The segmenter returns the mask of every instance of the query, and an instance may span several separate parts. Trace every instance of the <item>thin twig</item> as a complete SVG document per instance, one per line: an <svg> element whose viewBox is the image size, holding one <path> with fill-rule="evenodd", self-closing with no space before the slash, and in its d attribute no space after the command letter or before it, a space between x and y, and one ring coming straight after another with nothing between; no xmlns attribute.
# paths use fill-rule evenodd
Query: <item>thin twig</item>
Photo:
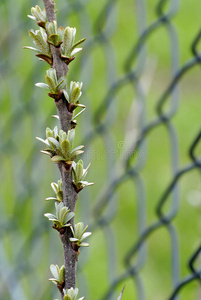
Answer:
<svg viewBox="0 0 201 300"><path fill-rule="evenodd" d="M125 287L125 285L124 285L122 290L117 300L121 300L122 298Z"/></svg>

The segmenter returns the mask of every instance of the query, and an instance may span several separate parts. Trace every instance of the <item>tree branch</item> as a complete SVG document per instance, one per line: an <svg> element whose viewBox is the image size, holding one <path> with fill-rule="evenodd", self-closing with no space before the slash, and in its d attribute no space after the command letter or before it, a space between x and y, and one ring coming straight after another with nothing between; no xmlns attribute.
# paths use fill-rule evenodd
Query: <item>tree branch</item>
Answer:
<svg viewBox="0 0 201 300"><path fill-rule="evenodd" d="M70 228L66 228L64 234L60 235L61 240L63 247L64 256L65 274L65 288L68 289L72 287L75 288L76 282L76 267L77 263L76 258L76 254L72 247L71 243L69 239L72 235ZM63 199L64 205L68 207L71 211L75 211L75 207L77 198L77 193L76 193L72 184L72 176L71 172L67 172L63 165L59 164L58 166L61 174L62 179L63 193ZM71 125L72 113L69 112L66 105L66 100L61 99L57 102L55 102L57 109L60 121L61 129L67 132L67 131L71 129ZM56 71L57 76L58 80L61 76L66 76L69 68L61 58L61 52L60 48L56 48L55 46L51 45L51 51L53 59L53 67ZM55 7L55 3L51 0L43 0L47 16L48 22L53 22L53 20L56 20ZM74 225L74 220L71 219L71 224Z"/></svg>
<svg viewBox="0 0 201 300"><path fill-rule="evenodd" d="M67 131L71 129L71 125L72 113L69 112L66 105L65 100L62 100L62 99L57 102L55 102L57 109L60 121L61 129L67 132ZM66 76L69 68L61 58L61 52L60 48L56 48L55 46L51 45L50 44L53 61L53 67L56 71L57 76L58 80L61 76ZM47 16L47 18L48 22L52 22L56 19L55 8L55 3L51 0L43 0Z"/></svg>
<svg viewBox="0 0 201 300"><path fill-rule="evenodd" d="M50 0L43 0L43 1L45 8L48 22L54 22L52 21L56 20L55 8L55 4L54 1Z"/></svg>

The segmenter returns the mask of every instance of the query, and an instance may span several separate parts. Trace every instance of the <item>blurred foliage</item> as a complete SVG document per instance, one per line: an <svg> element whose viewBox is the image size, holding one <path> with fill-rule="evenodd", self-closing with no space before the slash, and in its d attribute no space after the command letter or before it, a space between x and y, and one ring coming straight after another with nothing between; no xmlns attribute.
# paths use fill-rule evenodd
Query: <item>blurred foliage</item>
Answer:
<svg viewBox="0 0 201 300"><path fill-rule="evenodd" d="M82 103L88 108L79 118L76 140L80 143L87 141L83 158L85 166L92 162L88 176L89 182L95 182L94 187L84 189L79 195L78 214L84 223L90 223L93 232L88 249L81 249L78 270L79 295L85 295L86 299L101 299L109 287L112 280L125 270L124 257L137 239L138 231L138 208L137 203L138 191L133 179L123 181L113 192L112 200L101 214L108 217L110 224L101 224L93 210L107 187L117 174L123 173L125 160L124 141L133 142L139 127L137 96L133 81L117 81L125 75L125 63L139 35L139 29L137 25L137 2L129 0L120 1L61 0L56 2L59 25L77 27L77 39L83 36L87 38L83 50L70 65L68 80L78 80L83 83ZM62 249L57 232L53 230L44 216L45 212L54 210L54 202L44 200L52 192L50 183L59 179L59 173L49 160L39 153L41 145L34 136L44 137L44 131L47 126L53 128L59 122L51 117L55 112L54 100L49 98L46 92L35 87L35 83L44 81L46 63L40 61L29 51L21 48L25 45L32 46L28 33L29 28L37 29L35 23L27 17L31 7L36 5L35 1L26 1L0 0L0 26L1 30L0 43L0 88L1 92L0 111L1 142L0 147L1 158L0 221L0 300L26 300L36 298L40 300L48 300L58 296L54 288L48 281L50 264L63 265ZM181 199L179 213L174 222L179 235L179 262L181 266L181 278L189 273L187 263L189 258L198 245L201 233L200 215L201 197L200 176L195 169L180 181ZM147 210L147 224L156 219L155 208L160 197L172 178L170 155L170 140L165 127L161 125L147 136L148 151L146 157L146 164L141 173L143 179ZM200 127L200 95L201 91L199 67L195 67L180 81L181 97L180 106L171 123L176 127L179 150L180 166L189 163L188 150ZM147 299L161 300L167 298L171 289L171 247L169 235L165 228L161 228L148 238L149 255L141 273L145 288ZM144 73L147 90L147 121L151 120L156 114L155 108L159 97L170 81L172 76L170 71L171 59L169 37L165 28L162 27L146 41L148 53ZM200 21L199 0L183 1L172 23L177 28L177 36L180 46L179 52L182 64L191 57L190 46L201 26ZM137 292L131 275L124 282L126 286L122 299L137 299ZM181 300L195 299L198 294L198 284L192 281L181 293ZM157 18L155 8L158 1L147 1L147 19L148 25ZM107 126L105 131L97 130L100 119ZM113 98L109 107L103 105L107 95ZM128 126L133 126L132 136L128 137ZM116 290L118 296L124 284L120 284ZM195 193L198 205L192 205ZM113 93L112 88L118 83ZM42 8L42 0L39 4Z"/></svg>

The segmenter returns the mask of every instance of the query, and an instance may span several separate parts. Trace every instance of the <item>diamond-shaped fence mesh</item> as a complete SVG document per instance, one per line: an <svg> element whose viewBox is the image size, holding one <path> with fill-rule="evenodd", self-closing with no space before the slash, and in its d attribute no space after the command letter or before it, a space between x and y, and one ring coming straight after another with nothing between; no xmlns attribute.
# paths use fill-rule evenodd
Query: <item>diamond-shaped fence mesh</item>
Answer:
<svg viewBox="0 0 201 300"><path fill-rule="evenodd" d="M80 296L85 295L86 299L114 300L126 284L123 299L157 300L170 299L192 300L201 298L200 283L201 270L200 263L200 218L201 196L200 173L201 162L199 157L201 133L200 128L201 93L199 44L201 36L200 1L163 0L159 1L137 0L118 1L114 0L97 1L87 0L57 1L59 25L77 27L78 37L87 37L83 50L71 64L68 79L84 82L82 101L88 108L78 121L76 141L85 144L84 163L92 162L88 180L96 182L93 187L84 189L80 194L77 209L78 219L89 225L92 235L89 248L82 251L79 258L77 278ZM54 299L59 295L48 279L50 275L49 268L50 263L61 265L63 261L61 245L58 236L42 214L53 211L54 204L43 200L52 194L50 183L59 179L59 173L46 157L39 154L40 146L34 136L44 137L46 127L53 127L58 122L50 116L55 114L55 105L43 91L37 89L33 84L43 81L46 65L40 62L27 50L22 50L22 46L31 44L27 31L35 26L27 17L30 10L25 1L0 0L1 27L0 44L1 138L0 151L1 155L0 182L0 300ZM30 7L36 5L35 1L30 1Z"/></svg>

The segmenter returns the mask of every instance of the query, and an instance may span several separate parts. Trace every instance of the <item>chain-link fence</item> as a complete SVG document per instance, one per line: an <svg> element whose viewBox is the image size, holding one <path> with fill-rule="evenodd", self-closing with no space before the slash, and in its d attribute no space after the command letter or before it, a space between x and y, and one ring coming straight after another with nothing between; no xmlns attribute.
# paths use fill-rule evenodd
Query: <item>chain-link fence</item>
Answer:
<svg viewBox="0 0 201 300"><path fill-rule="evenodd" d="M88 108L79 120L76 140L85 144L85 152L83 159L86 163L92 160L89 181L95 181L95 186L81 191L78 205L79 219L89 224L93 233L89 249L81 251L78 266L78 284L81 296L85 295L87 299L115 299L125 283L124 299L174 299L189 300L200 299L200 274L199 254L201 250L200 239L200 214L201 200L199 151L201 134L200 127L200 64L199 45L201 34L199 1L188 1L180 4L178 0L148 1L144 0L104 1L81 0L77 1L57 1L59 25L77 26L78 35L88 37L82 53L71 65L68 79L84 81L83 102ZM50 183L58 179L59 174L46 157L41 157L35 136L44 137L45 128L54 126L56 121L49 117L56 112L54 104L43 92L37 90L33 83L43 81L45 66L26 50L21 50L22 45L31 45L27 31L35 26L26 16L30 11L25 1L0 0L1 30L0 66L1 72L1 114L0 123L1 133L0 246L0 300L51 299L58 297L54 288L47 280L50 276L48 267L50 263L63 264L62 251L58 236L51 228L48 221L43 217L44 212L53 210L53 204L42 200L51 195ZM30 7L36 5L35 1L30 1Z"/></svg>

